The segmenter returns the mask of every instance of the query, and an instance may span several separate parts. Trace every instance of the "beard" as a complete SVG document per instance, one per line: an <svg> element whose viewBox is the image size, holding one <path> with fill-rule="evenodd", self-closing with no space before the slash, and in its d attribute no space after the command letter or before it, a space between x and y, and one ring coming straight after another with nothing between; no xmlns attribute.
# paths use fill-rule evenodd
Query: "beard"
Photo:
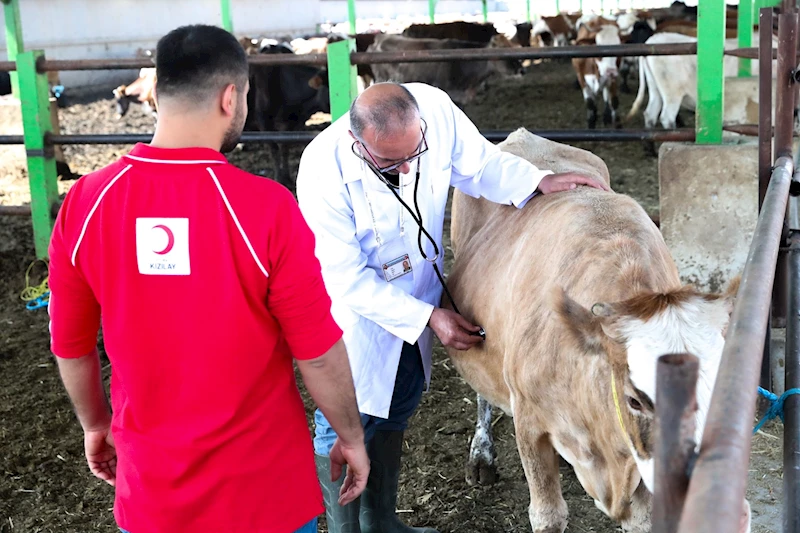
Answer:
<svg viewBox="0 0 800 533"><path fill-rule="evenodd" d="M227 153L232 151L236 146L243 131L246 119L244 111L244 99L240 98L237 104L236 112L229 128L225 133L220 150L221 153Z"/></svg>

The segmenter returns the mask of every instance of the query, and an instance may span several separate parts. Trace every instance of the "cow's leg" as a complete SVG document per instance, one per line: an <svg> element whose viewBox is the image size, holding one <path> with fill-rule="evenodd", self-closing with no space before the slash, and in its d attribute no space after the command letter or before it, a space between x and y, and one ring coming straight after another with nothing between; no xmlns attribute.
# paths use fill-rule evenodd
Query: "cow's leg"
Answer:
<svg viewBox="0 0 800 533"><path fill-rule="evenodd" d="M291 179L290 174L289 159L290 147L285 144L280 144L281 160L281 177L282 183L289 188L293 188L294 184L294 180Z"/></svg>
<svg viewBox="0 0 800 533"><path fill-rule="evenodd" d="M622 82L620 88L621 92L626 94L630 94L631 90L628 84L628 77L630 73L631 69L631 63L628 58L623 58L620 65L619 74Z"/></svg>
<svg viewBox="0 0 800 533"><path fill-rule="evenodd" d="M618 97L616 93L616 87L612 85L603 88L603 95L604 107L603 120L605 127L613 124L616 126L620 126L617 114L617 108L619 104Z"/></svg>
<svg viewBox="0 0 800 533"><path fill-rule="evenodd" d="M631 498L631 512L630 517L621 523L622 529L627 533L647 533L651 531L651 523L652 495L647 489L644 483L641 481Z"/></svg>
<svg viewBox="0 0 800 533"><path fill-rule="evenodd" d="M270 147L271 155L273 163L273 178L278 182L282 184L284 183L284 178L282 174L280 146L276 143L270 143Z"/></svg>
<svg viewBox="0 0 800 533"><path fill-rule="evenodd" d="M484 485L490 485L495 483L497 478L491 420L492 416L492 406L481 396L477 394L477 417L476 430L471 445L469 457L466 466L466 480L469 485L479 484Z"/></svg>
<svg viewBox="0 0 800 533"><path fill-rule="evenodd" d="M666 129L672 129L676 127L676 118L679 113L681 103L680 99L674 99L676 100L666 101L661 111L660 120L662 127Z"/></svg>
<svg viewBox="0 0 800 533"><path fill-rule="evenodd" d="M539 430L535 418L526 412L523 406L515 406L514 420L517 444L530 492L529 516L533 533L563 533L567 525L568 510L561 491L558 456L547 435Z"/></svg>
<svg viewBox="0 0 800 533"><path fill-rule="evenodd" d="M587 124L589 129L595 129L597 122L597 107L595 102L599 87L597 77L596 75L584 75L582 80L580 77L578 81L582 81L582 89L587 111Z"/></svg>

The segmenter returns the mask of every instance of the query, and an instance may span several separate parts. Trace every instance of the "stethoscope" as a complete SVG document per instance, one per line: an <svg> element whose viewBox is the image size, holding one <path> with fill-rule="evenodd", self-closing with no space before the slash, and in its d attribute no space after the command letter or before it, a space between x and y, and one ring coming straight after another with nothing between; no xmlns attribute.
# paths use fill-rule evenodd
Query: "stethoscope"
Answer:
<svg viewBox="0 0 800 533"><path fill-rule="evenodd" d="M409 214L418 227L418 244L419 252L426 261L430 262L455 312L460 315L461 314L452 296L449 291L446 283L437 263L441 253L439 248L435 240L425 228L423 224L422 216L418 201L418 195L421 167L421 156L416 162L416 167L413 198L414 210L408 205L398 193L400 186L392 183L380 172L365 161L355 153L355 144L352 149L355 155L361 159L372 172L393 194L398 201ZM434 250L434 255L432 258L427 255L424 249L423 242L423 234L431 244ZM481 336L485 341L486 336L485 331L483 327L476 333L469 334ZM398 180L402 178L398 174Z"/></svg>

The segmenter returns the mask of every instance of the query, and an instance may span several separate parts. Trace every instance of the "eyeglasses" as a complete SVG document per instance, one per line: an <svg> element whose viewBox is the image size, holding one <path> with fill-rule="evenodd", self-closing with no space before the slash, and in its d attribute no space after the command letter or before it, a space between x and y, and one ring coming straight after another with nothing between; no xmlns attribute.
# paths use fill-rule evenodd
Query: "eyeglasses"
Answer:
<svg viewBox="0 0 800 533"><path fill-rule="evenodd" d="M404 164L413 162L423 155L428 149L426 138L427 124L424 119L420 119L423 124L420 129L422 135L422 139L417 147L415 154L407 158L384 167L379 166L374 156L369 151L363 142L355 140L351 148L354 154L370 166L375 171L379 173L389 172L398 168ZM364 158L361 154L356 151L356 144L368 155L369 159Z"/></svg>

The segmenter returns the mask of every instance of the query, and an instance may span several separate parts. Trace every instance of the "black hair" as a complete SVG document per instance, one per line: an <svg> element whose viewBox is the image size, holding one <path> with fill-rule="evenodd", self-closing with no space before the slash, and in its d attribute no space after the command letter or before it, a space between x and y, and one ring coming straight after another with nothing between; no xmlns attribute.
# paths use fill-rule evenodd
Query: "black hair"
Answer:
<svg viewBox="0 0 800 533"><path fill-rule="evenodd" d="M390 94L379 101L368 106L360 104L358 99L354 100L350 109L350 129L359 140L363 140L363 133L368 125L374 128L376 136L380 137L386 133L390 133L408 124L419 112L419 107L415 98L405 86L390 82L384 82L392 84L402 90Z"/></svg>
<svg viewBox="0 0 800 533"><path fill-rule="evenodd" d="M191 100L204 101L214 96L229 84L234 84L239 91L244 91L249 75L249 69L245 52L241 45L232 34L219 27L207 25L187 25L173 30L161 38L156 46L156 59L157 97L175 97Z"/></svg>

